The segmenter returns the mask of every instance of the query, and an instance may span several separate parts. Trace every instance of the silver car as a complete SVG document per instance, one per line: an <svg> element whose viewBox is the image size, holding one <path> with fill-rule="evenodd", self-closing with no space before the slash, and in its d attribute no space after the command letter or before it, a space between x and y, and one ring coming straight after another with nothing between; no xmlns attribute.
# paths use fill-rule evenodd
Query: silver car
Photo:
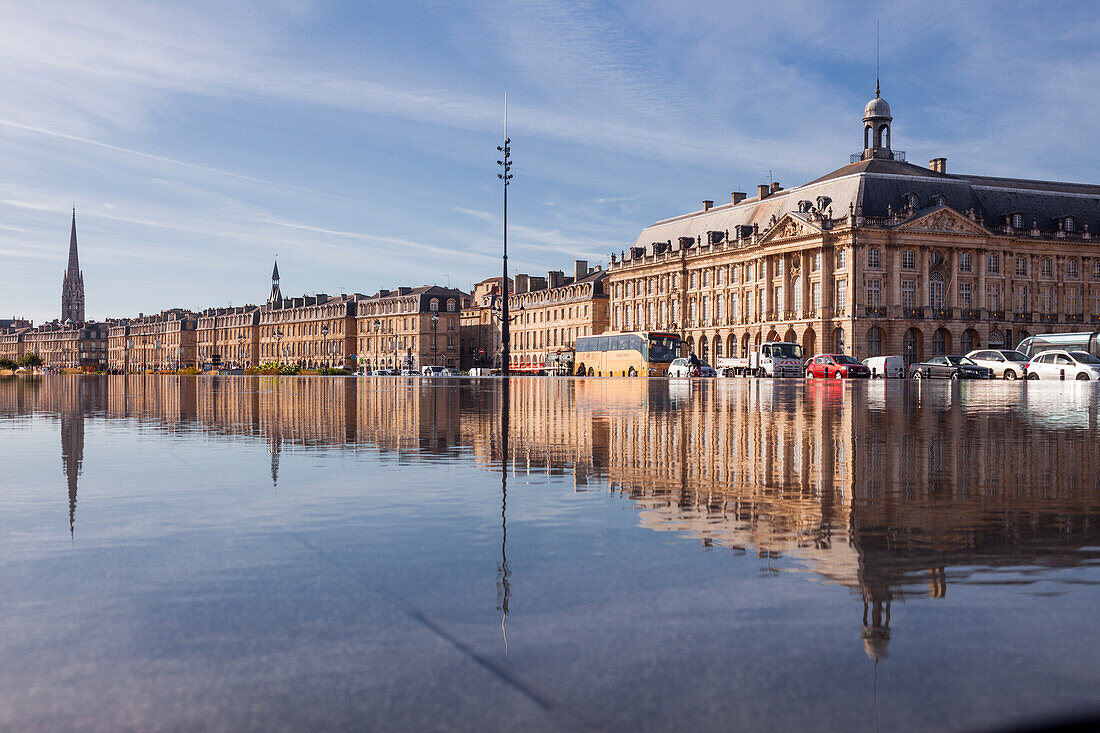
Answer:
<svg viewBox="0 0 1100 733"><path fill-rule="evenodd" d="M966 356L978 365L992 369L996 377L1002 377L1009 380L1022 379L1026 376L1026 367L1030 360L1025 354L1015 350L980 349L969 352Z"/></svg>
<svg viewBox="0 0 1100 733"><path fill-rule="evenodd" d="M697 366L693 367L688 358L678 358L673 360L669 367L667 376L671 378L699 376L700 377L717 377L717 371L707 363L700 360Z"/></svg>

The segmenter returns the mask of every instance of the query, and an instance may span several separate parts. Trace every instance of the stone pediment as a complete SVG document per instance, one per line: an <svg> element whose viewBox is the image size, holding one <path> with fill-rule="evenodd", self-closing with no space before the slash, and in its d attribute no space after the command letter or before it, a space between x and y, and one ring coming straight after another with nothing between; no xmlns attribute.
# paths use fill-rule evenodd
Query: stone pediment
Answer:
<svg viewBox="0 0 1100 733"><path fill-rule="evenodd" d="M793 213L787 213L758 241L762 243L805 236L821 234L822 229L807 219Z"/></svg>
<svg viewBox="0 0 1100 733"><path fill-rule="evenodd" d="M912 220L897 227L898 231L924 231L946 233L974 235L989 235L988 229L946 206L942 206L932 211L919 216Z"/></svg>

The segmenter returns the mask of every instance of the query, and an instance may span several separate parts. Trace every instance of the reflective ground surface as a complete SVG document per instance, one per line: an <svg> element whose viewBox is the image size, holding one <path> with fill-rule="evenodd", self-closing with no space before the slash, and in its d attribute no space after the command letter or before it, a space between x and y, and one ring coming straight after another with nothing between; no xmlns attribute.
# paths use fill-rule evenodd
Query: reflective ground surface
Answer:
<svg viewBox="0 0 1100 733"><path fill-rule="evenodd" d="M1100 711L1100 385L1072 383L853 383L752 380L683 381L518 379L505 391L500 381L309 378L57 377L0 380L0 725L3 729L380 729L981 730Z"/></svg>

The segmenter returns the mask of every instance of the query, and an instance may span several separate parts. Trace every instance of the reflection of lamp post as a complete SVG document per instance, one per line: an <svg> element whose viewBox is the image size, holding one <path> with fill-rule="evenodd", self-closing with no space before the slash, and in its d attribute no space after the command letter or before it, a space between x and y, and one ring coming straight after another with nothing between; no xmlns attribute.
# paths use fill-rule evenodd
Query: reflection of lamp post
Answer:
<svg viewBox="0 0 1100 733"><path fill-rule="evenodd" d="M437 350L437 327L439 319L438 312L432 312L431 317L433 332L433 336L431 349L433 358L433 361L436 360Z"/></svg>

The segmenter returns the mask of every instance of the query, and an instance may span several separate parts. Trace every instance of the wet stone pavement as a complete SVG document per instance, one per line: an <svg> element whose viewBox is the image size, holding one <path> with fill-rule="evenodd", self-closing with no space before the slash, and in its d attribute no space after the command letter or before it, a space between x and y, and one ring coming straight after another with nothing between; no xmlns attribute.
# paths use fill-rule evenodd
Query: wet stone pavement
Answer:
<svg viewBox="0 0 1100 733"><path fill-rule="evenodd" d="M5 693L0 728L12 730L517 730L989 730L1100 712L1100 387L1094 383L940 383L741 380L485 379L52 376L0 379L0 678Z"/></svg>

